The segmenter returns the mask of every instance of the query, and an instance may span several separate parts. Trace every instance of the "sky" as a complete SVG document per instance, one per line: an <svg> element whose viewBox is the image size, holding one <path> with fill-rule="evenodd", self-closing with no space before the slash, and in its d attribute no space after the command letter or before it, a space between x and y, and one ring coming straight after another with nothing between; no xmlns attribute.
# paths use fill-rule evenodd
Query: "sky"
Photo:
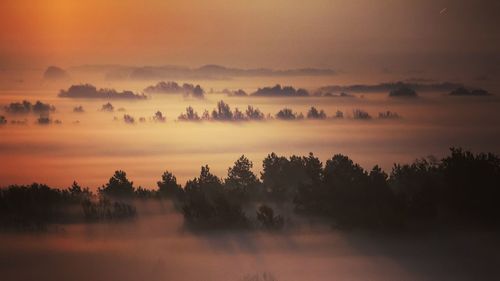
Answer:
<svg viewBox="0 0 500 281"><path fill-rule="evenodd" d="M500 40L498 29L499 2L487 0L472 1L432 0L354 0L319 0L311 1L289 0L259 0L245 1L223 0L107 0L2 0L0 4L0 68L39 67L54 64L66 67L83 64L119 64L152 65L173 64L195 66L212 63L238 67L269 67L273 68L324 67L349 70L363 68L418 70L430 64L445 71L459 67L472 67L489 72L498 71Z"/></svg>

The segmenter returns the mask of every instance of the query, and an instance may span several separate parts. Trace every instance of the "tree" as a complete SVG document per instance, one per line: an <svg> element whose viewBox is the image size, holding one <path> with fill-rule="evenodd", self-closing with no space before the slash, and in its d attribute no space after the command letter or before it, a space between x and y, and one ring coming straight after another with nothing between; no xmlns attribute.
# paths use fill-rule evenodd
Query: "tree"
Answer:
<svg viewBox="0 0 500 281"><path fill-rule="evenodd" d="M225 181L225 185L228 191L235 197L234 199L240 202L244 202L249 200L251 198L255 199L258 195L258 189L260 182L255 174L251 171L253 164L249 159L242 155L239 159L235 161L234 165L228 169L228 175Z"/></svg>
<svg viewBox="0 0 500 281"><path fill-rule="evenodd" d="M229 105L223 101L221 101L223 100L219 101L217 105L217 109L214 109L212 112L212 119L216 120L225 121L231 121L233 118L233 113L232 113Z"/></svg>
<svg viewBox="0 0 500 281"><path fill-rule="evenodd" d="M132 182L128 180L124 171L118 170L114 174L109 180L110 181L99 189L99 193L104 196L107 197L119 199L132 198L134 195L135 189Z"/></svg>
<svg viewBox="0 0 500 281"><path fill-rule="evenodd" d="M278 230L283 228L284 224L284 220L282 216L278 215L274 216L274 210L270 207L266 205L261 205L256 213L258 222L260 223L262 227L268 230Z"/></svg>
<svg viewBox="0 0 500 281"><path fill-rule="evenodd" d="M246 117L250 120L262 120L264 119L264 115L258 108L254 108L254 107L249 105L247 108L246 113Z"/></svg>
<svg viewBox="0 0 500 281"><path fill-rule="evenodd" d="M200 118L197 112L190 106L186 108L186 113L181 113L183 114L179 115L178 120L185 121L199 121L200 119Z"/></svg>
<svg viewBox="0 0 500 281"><path fill-rule="evenodd" d="M307 114L307 118L310 119L325 119L326 117L326 113L322 110L318 111L315 107L311 107Z"/></svg>
<svg viewBox="0 0 500 281"><path fill-rule="evenodd" d="M183 190L179 184L177 182L176 178L171 172L167 171L166 171L162 174L162 178L161 181L156 182L159 189L158 192L160 196L161 197L173 199L181 199L183 194Z"/></svg>
<svg viewBox="0 0 500 281"><path fill-rule="evenodd" d="M229 200L226 195L221 180L216 176L211 174L208 166L202 166L199 177L187 182L185 189L185 198L183 208L183 213L185 218L190 225L195 227L210 228L243 227L247 226L247 219L240 205Z"/></svg>
<svg viewBox="0 0 500 281"><path fill-rule="evenodd" d="M292 110L288 108L285 108L281 110L276 114L276 118L282 120L293 120L297 119L297 114L292 111Z"/></svg>

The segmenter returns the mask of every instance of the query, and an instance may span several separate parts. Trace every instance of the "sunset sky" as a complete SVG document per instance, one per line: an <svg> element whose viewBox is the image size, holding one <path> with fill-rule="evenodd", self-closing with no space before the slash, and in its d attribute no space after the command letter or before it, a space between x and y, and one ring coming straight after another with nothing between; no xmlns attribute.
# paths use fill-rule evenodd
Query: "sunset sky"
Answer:
<svg viewBox="0 0 500 281"><path fill-rule="evenodd" d="M431 0L390 0L374 1L320 0L310 1L288 0L269 1L265 0L242 1L224 0L203 1L199 0L111 0L107 1L97 0L3 0L0 4L0 68L44 66L54 64L65 66L108 63L144 65L175 64L194 66L211 63L243 67L330 67L349 70L359 68L392 68L409 70L431 64L439 68L473 67L497 72L499 41L498 26L499 2L486 0L477 1Z"/></svg>

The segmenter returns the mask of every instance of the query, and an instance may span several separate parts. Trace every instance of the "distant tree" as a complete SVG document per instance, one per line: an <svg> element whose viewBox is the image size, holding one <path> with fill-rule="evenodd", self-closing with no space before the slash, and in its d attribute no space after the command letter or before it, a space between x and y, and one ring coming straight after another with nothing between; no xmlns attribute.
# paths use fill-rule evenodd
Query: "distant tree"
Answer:
<svg viewBox="0 0 500 281"><path fill-rule="evenodd" d="M257 108L255 108L249 105L245 113L246 113L246 117L250 120L263 120L264 118L264 114Z"/></svg>
<svg viewBox="0 0 500 281"><path fill-rule="evenodd" d="M221 101L223 100L219 101L217 105L217 109L214 109L212 112L212 119L215 120L225 121L229 121L233 119L233 113L232 113L229 105L223 101Z"/></svg>
<svg viewBox="0 0 500 281"><path fill-rule="evenodd" d="M370 114L363 110L358 109L354 109L356 110L353 110L353 117L354 119L363 120L368 120L373 118L370 115Z"/></svg>
<svg viewBox="0 0 500 281"><path fill-rule="evenodd" d="M166 118L161 111L157 111L153 117L153 120L156 122L165 122L166 120Z"/></svg>
<svg viewBox="0 0 500 281"><path fill-rule="evenodd" d="M399 114L389 111L385 111L387 112L380 112L378 116L380 120L381 119L398 119L400 118Z"/></svg>
<svg viewBox="0 0 500 281"><path fill-rule="evenodd" d="M40 115L40 116L37 120L37 124L44 125L46 125L52 123L52 119L47 115Z"/></svg>
<svg viewBox="0 0 500 281"><path fill-rule="evenodd" d="M293 120L297 119L297 114L292 111L292 110L288 108L285 108L281 110L276 114L276 118L282 120Z"/></svg>
<svg viewBox="0 0 500 281"><path fill-rule="evenodd" d="M322 110L318 111L315 107L311 107L307 114L307 118L310 119L325 119L326 117L326 115L324 111Z"/></svg>
<svg viewBox="0 0 500 281"><path fill-rule="evenodd" d="M199 121L200 119L200 118L197 112L190 106L186 108L186 113L179 115L178 120L185 121Z"/></svg>
<svg viewBox="0 0 500 281"><path fill-rule="evenodd" d="M244 113L242 112L237 108L235 108L233 114L233 120L236 121L243 121L247 120L247 119Z"/></svg>
<svg viewBox="0 0 500 281"><path fill-rule="evenodd" d="M389 96L392 97L417 97L417 95L416 91L409 87L405 85L399 87L398 88L391 91L390 90Z"/></svg>
<svg viewBox="0 0 500 281"><path fill-rule="evenodd" d="M134 117L130 116L132 115L124 114L123 119L125 123L130 124L134 124L135 122L135 121Z"/></svg>
<svg viewBox="0 0 500 281"><path fill-rule="evenodd" d="M108 103L102 105L101 110L101 111L108 112L113 112L114 110L114 106L112 104L108 102Z"/></svg>
<svg viewBox="0 0 500 281"><path fill-rule="evenodd" d="M78 113L83 113L85 111L83 107L84 106L78 105L80 106L77 106L73 108L73 112Z"/></svg>

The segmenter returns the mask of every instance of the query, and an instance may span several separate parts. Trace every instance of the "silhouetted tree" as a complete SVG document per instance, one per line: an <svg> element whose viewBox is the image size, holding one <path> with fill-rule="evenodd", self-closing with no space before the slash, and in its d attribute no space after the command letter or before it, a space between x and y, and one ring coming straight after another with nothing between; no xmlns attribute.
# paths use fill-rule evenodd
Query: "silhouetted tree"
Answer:
<svg viewBox="0 0 500 281"><path fill-rule="evenodd" d="M276 114L276 118L282 120L294 120L298 118L297 114L292 111L292 110L288 108L285 108L281 110Z"/></svg>
<svg viewBox="0 0 500 281"><path fill-rule="evenodd" d="M161 111L157 111L153 117L153 121L158 122L164 122L166 121L166 117L164 116L163 115Z"/></svg>
<svg viewBox="0 0 500 281"><path fill-rule="evenodd" d="M242 155L239 159L235 161L234 165L228 169L228 174L225 180L225 185L232 199L233 200L240 203L246 202L251 199L256 199L260 194L260 182L255 174L251 171L253 164L249 159Z"/></svg>
<svg viewBox="0 0 500 281"><path fill-rule="evenodd" d="M318 111L315 107L311 107L307 114L307 118L310 119L325 119L326 117L326 115L324 111L322 110Z"/></svg>
<svg viewBox="0 0 500 281"><path fill-rule="evenodd" d="M247 108L246 113L247 118L250 120L262 120L264 119L264 115L258 108L254 108L254 107L249 105Z"/></svg>
<svg viewBox="0 0 500 281"><path fill-rule="evenodd" d="M128 180L124 171L118 170L120 171L115 171L114 175L110 178L108 183L103 186L98 190L100 194L106 197L118 199L122 199L133 198L135 189L132 182Z"/></svg>
<svg viewBox="0 0 500 281"><path fill-rule="evenodd" d="M270 207L266 205L261 205L256 213L258 222L260 223L262 227L268 230L279 230L283 228L284 224L284 220L282 216L278 215L274 215L274 210Z"/></svg>
<svg viewBox="0 0 500 281"><path fill-rule="evenodd" d="M186 113L179 115L178 120L185 121L199 121L200 119L200 118L197 112L195 112L193 108L190 106L186 108Z"/></svg>
<svg viewBox="0 0 500 281"><path fill-rule="evenodd" d="M184 217L190 225L195 227L210 228L241 227L247 226L247 219L240 205L231 202L226 196L221 180L210 172L208 166L203 166L199 177L187 182L185 189L185 196L183 210Z"/></svg>
<svg viewBox="0 0 500 281"><path fill-rule="evenodd" d="M223 101L221 101L223 100L219 101L217 105L217 109L214 109L212 112L212 119L215 120L225 121L229 121L233 119L233 113L232 113L229 105Z"/></svg>
<svg viewBox="0 0 500 281"><path fill-rule="evenodd" d="M413 219L427 220L434 219L437 214L437 202L442 179L439 166L435 161L422 160L418 160L411 164L400 165L395 163L390 176L389 183L394 190L396 197L402 202L406 215Z"/></svg>
<svg viewBox="0 0 500 281"><path fill-rule="evenodd" d="M162 175L161 181L157 182L159 196L163 198L168 198L172 199L181 200L183 199L183 192L184 192L181 186L177 183L177 179L176 178L171 172L167 171L165 171Z"/></svg>

